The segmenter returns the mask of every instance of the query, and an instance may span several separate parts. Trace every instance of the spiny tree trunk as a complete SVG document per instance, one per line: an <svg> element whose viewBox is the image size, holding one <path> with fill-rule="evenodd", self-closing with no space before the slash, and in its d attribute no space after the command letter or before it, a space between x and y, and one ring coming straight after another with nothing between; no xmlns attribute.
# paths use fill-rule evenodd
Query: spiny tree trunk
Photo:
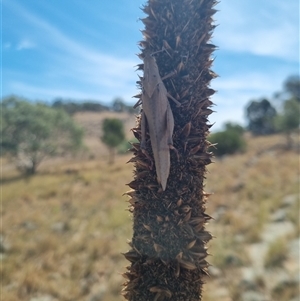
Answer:
<svg viewBox="0 0 300 301"><path fill-rule="evenodd" d="M207 272L207 255L206 244L212 237L205 229L205 224L210 218L205 212L205 205L208 194L203 191L206 167L211 161L211 154L208 150L210 145L206 138L209 132L208 116L212 113L210 96L215 92L209 86L210 80L217 76L210 69L212 62L211 55L216 46L209 43L214 28L212 16L215 12L214 8L216 0L149 0L143 10L148 16L142 21L145 25L144 40L140 42L142 54L160 51L155 56L161 77L175 73L163 81L169 93L181 103L180 108L170 101L175 123L173 138L174 146L178 152L178 159L175 152L171 150L171 167L166 190L163 192L157 181L151 143L148 135L146 148L148 157L140 150L140 143L134 144L132 150L135 156L130 160L135 166L135 178L129 185L133 189L127 193L130 197L130 209L133 214L133 236L130 250L123 255L131 262L123 276L128 279L124 285L123 294L128 301L161 300L183 301L190 300L201 300L203 277ZM138 117L137 126L133 131L138 140L141 141L141 121ZM140 80L138 83L142 89L142 84ZM143 71L143 63L139 67Z"/></svg>

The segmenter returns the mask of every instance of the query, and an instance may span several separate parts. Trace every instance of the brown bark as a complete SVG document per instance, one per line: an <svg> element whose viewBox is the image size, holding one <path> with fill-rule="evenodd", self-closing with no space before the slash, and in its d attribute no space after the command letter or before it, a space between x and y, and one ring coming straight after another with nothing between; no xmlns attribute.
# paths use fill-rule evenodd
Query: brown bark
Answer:
<svg viewBox="0 0 300 301"><path fill-rule="evenodd" d="M132 151L134 155L130 162L134 162L135 174L134 180L128 185L133 189L127 193L130 197L130 209L133 214L133 236L130 250L123 255L131 262L124 275L127 279L123 291L125 298L132 301L161 300L183 301L192 300L201 300L203 278L207 273L207 253L206 244L212 237L205 229L205 224L210 218L205 212L205 205L208 195L203 191L206 167L211 161L212 156L208 149L210 145L206 138L209 132L208 116L212 113L210 97L215 91L209 87L209 83L216 75L210 69L213 61L210 56L215 48L209 41L214 28L212 16L215 12L214 8L216 0L150 0L143 9L147 16L143 21L145 25L144 40L140 42L142 52L141 57L147 52L153 53L162 50L155 55L161 78L171 73L175 74L163 81L169 93L181 103L180 108L170 101L175 123L173 138L174 146L178 152L178 158L175 152L171 151L171 167L166 190L163 192L157 181L149 135L147 137L147 156L141 151L139 143L133 145ZM140 117L133 132L136 138L141 141ZM143 71L143 63L139 67ZM141 81L138 82L142 90Z"/></svg>

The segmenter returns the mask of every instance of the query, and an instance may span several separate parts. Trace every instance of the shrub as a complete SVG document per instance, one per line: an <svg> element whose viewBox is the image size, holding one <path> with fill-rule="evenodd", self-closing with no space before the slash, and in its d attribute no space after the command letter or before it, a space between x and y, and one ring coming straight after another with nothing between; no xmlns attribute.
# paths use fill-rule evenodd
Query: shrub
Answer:
<svg viewBox="0 0 300 301"><path fill-rule="evenodd" d="M102 126L103 134L101 138L101 141L108 147L110 156L109 157L110 164L114 162L114 156L117 145L118 146L123 142L125 138L124 127L122 121L118 119L114 118L106 118L103 122Z"/></svg>
<svg viewBox="0 0 300 301"><path fill-rule="evenodd" d="M214 133L213 133L208 137L209 141L214 144L217 144L215 149L213 151L215 155L215 156L219 157L228 154L233 154L238 152L242 152L244 151L246 147L246 143L244 138L243 137L243 133L244 131L242 127L238 125L228 124L226 124L226 130Z"/></svg>

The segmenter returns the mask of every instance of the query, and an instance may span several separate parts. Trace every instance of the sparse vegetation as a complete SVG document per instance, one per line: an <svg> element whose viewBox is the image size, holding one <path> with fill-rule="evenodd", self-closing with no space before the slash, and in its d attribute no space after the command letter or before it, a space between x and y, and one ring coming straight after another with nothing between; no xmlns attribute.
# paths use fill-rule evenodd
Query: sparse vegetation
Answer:
<svg viewBox="0 0 300 301"><path fill-rule="evenodd" d="M125 185L130 179L130 166L125 164L126 158L121 157L111 166L93 161L65 163L57 165L54 172L48 171L47 163L41 169L40 173L28 179L18 177L14 171L7 172L3 179L5 183L2 193L3 212L3 228L1 232L3 236L9 243L10 247L2 252L2 272L5 276L2 280L2 294L3 300L27 300L39 295L48 294L56 297L60 300L83 300L96 294L101 286L105 295L105 300L117 300L122 279L120 275L120 266L125 265L123 257L119 251L127 248L124 237L130 237L131 229L125 198L121 198ZM70 174L70 170L77 171Z"/></svg>
<svg viewBox="0 0 300 301"><path fill-rule="evenodd" d="M120 255L120 250L125 252L128 247L124 238L132 237L131 223L124 196L120 197L124 191L124 185L131 180L132 166L125 163L130 155L117 157L113 167L103 163L104 152L99 148L102 119L120 117L128 133L134 124L128 115L121 113L117 116L112 112L75 114L74 119L85 127L90 150L95 156L64 160L52 158L45 159L39 173L29 178L19 174L6 156L2 157L1 196L1 225L0 246L2 299L6 301L28 301L48 299L55 301L84 300L120 301L121 284L123 280L121 274L126 264L124 257ZM214 193L207 205L207 212L215 219L207 227L217 237L209 245L209 260L215 269L206 281L203 300L219 301L230 298L235 301L244 300L244 294L254 290L275 301L297 299L299 286L297 264L298 249L293 251L291 245L299 246L299 211L298 174L294 164L298 161L298 155L294 148L289 149L280 147L283 141L282 135L252 137L237 125L228 124L225 129L234 130L247 141L247 150L222 159L209 166L210 177L206 182L206 191ZM280 235L269 226L289 227L288 235ZM294 143L300 140L296 129L289 132ZM245 271L255 276L253 280L245 279ZM287 275L284 281L280 280L281 272ZM293 91L297 91L297 82L293 81ZM277 236L271 243L265 240ZM256 271L264 271L256 275Z"/></svg>
<svg viewBox="0 0 300 301"><path fill-rule="evenodd" d="M272 298L274 301L291 300L297 300L299 296L299 282L296 280L288 280L281 283L276 286L275 287L272 292Z"/></svg>
<svg viewBox="0 0 300 301"><path fill-rule="evenodd" d="M284 262L287 258L288 248L288 244L287 246L288 240L285 238L280 238L276 240L270 243L270 244L267 251L264 262L266 268L277 268L282 267Z"/></svg>
<svg viewBox="0 0 300 301"><path fill-rule="evenodd" d="M210 248L210 252L212 255L211 261L212 265L217 267L223 270L230 269L237 267L245 266L250 263L244 248L242 244L236 242L235 236L227 234L232 232L231 231L236 229L229 227L225 227L225 230L219 229L219 233L217 233L217 239L215 243L212 243L212 247Z"/></svg>
<svg viewBox="0 0 300 301"><path fill-rule="evenodd" d="M124 163L130 159L130 155L117 157L114 165L110 166L98 159L62 161L48 160L40 167L40 172L28 179L21 176L4 157L2 161L2 214L1 247L2 299L6 301L31 301L35 297L48 295L60 301L79 300L88 301L99 296L105 301L119 301L123 299L120 295L123 269L127 264L120 251L127 251L126 239L132 236L131 221L125 197L120 197L124 192L125 184L130 182L133 166ZM210 176L206 184L206 191L214 193L207 205L207 211L215 219L207 227L217 237L210 243L209 260L221 275L207 277L203 300L221 301L230 296L241 296L245 291L242 281L241 270L246 269L256 270L256 263L251 256L251 246L263 242L263 234L272 214L283 206L287 209L286 221L291 221L295 230L298 226L297 215L297 201L282 204L282 199L287 195L298 195L298 176L295 167L298 157L297 152L271 148L282 141L281 135L250 138L246 135L248 147L246 153L233 155L221 161L217 159L209 168ZM273 294L275 300L290 300L284 296L295 296L295 284L274 283L275 287L258 287L267 295ZM288 249L287 258L283 263L283 267L261 274L262 282L269 283L270 272L273 278L281 268L286 271L285 264L292 260ZM252 240L253 232L258 233L258 239ZM286 267L298 265L295 258L294 264L289 263ZM260 200L254 207L254 200ZM259 258L266 258L259 252ZM99 140L96 134L93 139Z"/></svg>

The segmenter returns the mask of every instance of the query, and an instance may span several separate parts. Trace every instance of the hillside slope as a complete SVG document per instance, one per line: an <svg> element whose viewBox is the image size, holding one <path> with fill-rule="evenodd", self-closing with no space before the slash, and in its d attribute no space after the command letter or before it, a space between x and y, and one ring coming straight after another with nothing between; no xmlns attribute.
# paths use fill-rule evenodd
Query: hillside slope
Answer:
<svg viewBox="0 0 300 301"><path fill-rule="evenodd" d="M22 177L14 170L5 170L5 159L2 166L6 172L2 174L2 224L0 244L2 277L2 299L8 301L43 301L66 300L106 301L123 300L120 296L122 277L126 263L121 253L127 251L126 239L131 237L131 219L127 207L126 198L122 194L128 189L125 184L130 182L132 174L132 165L125 163L132 157L128 155L118 157L114 165L109 165L100 157L89 159L76 159L63 162L42 165L37 175L27 178ZM208 226L215 238L210 245L211 276L204 287L205 292L203 300L298 300L299 272L299 169L299 155L296 151L285 152L279 145L284 141L281 135L255 138L247 137L248 149L246 153L227 157L216 161L208 169L206 191L214 194L209 198L207 210L214 218Z"/></svg>
<svg viewBox="0 0 300 301"><path fill-rule="evenodd" d="M123 122L124 126L124 131L127 139L130 140L133 136L130 130L132 128L135 126L135 115L127 113L105 112L96 113L88 112L82 112L74 115L74 119L79 125L83 127L85 132L84 143L87 148L90 157L95 157L107 156L108 151L105 145L101 142L100 138L102 134L102 123L105 118L115 118L119 119Z"/></svg>

